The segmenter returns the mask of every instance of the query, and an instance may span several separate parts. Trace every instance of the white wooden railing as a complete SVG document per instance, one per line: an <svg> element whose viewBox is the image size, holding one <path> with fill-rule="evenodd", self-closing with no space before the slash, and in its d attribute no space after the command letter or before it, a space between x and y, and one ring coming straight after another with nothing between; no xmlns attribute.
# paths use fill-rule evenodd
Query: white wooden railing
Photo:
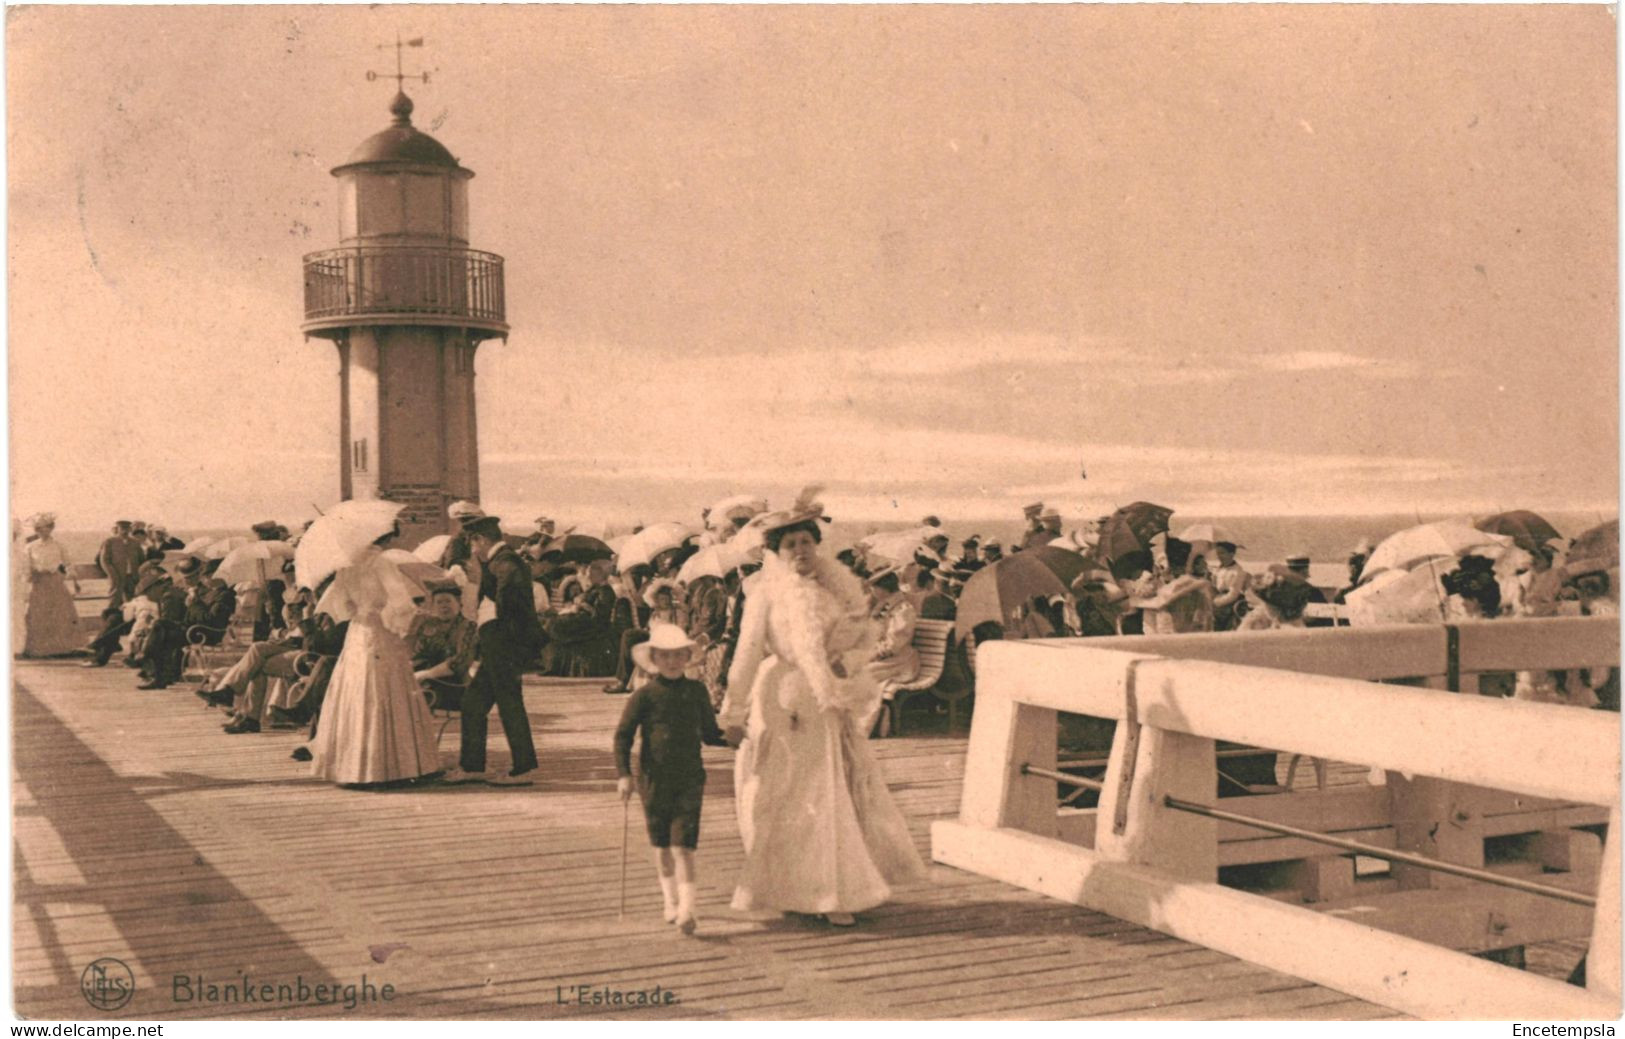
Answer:
<svg viewBox="0 0 1625 1039"><path fill-rule="evenodd" d="M1618 714L1373 683L1368 679L1617 665L1620 630L1611 619L1578 618L1433 627L992 643L980 648L977 696L959 819L932 825L934 859L1089 907L1418 1016L1461 1018L1613 1018L1619 1014L1619 917L1620 728ZM1215 739L1382 767L1398 774L1605 807L1608 820L1585 990L1347 920L1218 885L1216 821L1168 807L1164 798L1214 805ZM1023 766L1056 769L1058 711L1118 720L1090 848L1062 839L1055 781L1026 773ZM1406 796L1427 807L1434 792L1401 782Z"/></svg>

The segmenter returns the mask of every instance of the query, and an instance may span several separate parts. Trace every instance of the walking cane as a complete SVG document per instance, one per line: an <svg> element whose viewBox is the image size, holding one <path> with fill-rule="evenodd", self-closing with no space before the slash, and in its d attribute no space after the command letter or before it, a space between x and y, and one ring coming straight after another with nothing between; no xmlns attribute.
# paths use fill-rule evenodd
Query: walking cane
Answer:
<svg viewBox="0 0 1625 1039"><path fill-rule="evenodd" d="M620 866L620 881L619 918L624 919L627 881L628 837L629 817L629 805L630 799L626 797L623 801L623 821Z"/></svg>

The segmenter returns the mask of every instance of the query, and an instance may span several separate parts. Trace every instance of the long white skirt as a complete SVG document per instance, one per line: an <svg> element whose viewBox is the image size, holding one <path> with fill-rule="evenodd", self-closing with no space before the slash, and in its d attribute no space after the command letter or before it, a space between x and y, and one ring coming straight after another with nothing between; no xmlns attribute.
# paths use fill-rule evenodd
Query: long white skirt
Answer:
<svg viewBox="0 0 1625 1039"><path fill-rule="evenodd" d="M352 621L341 654L335 663L321 711L317 734L312 743L312 774L339 784L373 784L414 778L441 770L433 723L424 697L419 689L404 640L387 630L375 617Z"/></svg>
<svg viewBox="0 0 1625 1039"><path fill-rule="evenodd" d="M891 885L922 879L926 871L867 744L848 711L820 711L799 671L776 657L768 657L758 674L745 738L736 760L735 791L746 861L731 904L737 910L770 909L808 913L860 912L890 899Z"/></svg>

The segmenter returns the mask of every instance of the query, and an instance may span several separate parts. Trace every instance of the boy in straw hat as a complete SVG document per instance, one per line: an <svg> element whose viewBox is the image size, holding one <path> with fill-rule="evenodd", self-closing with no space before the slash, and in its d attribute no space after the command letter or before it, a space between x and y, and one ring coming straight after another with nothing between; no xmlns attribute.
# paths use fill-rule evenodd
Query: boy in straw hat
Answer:
<svg viewBox="0 0 1625 1039"><path fill-rule="evenodd" d="M638 666L655 677L631 694L613 738L618 777L617 792L622 801L629 799L634 786L630 754L635 733L642 731L636 784L642 803L664 901L664 919L676 923L684 934L694 933L695 862L705 775L700 745L726 746L704 683L683 677L695 644L675 625L652 622L649 640L631 649Z"/></svg>

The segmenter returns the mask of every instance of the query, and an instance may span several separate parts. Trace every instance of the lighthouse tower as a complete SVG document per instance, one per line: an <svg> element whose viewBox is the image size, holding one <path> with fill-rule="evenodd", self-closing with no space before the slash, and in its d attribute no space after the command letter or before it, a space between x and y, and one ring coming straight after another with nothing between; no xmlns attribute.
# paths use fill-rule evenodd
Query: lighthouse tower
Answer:
<svg viewBox="0 0 1625 1039"><path fill-rule="evenodd" d="M457 499L478 500L480 492L475 401L475 352L482 340L507 337L502 256L469 249L467 186L473 175L441 143L411 125L412 101L400 90L389 107L393 123L365 140L332 172L339 186L339 247L304 256L305 334L334 341L340 360L341 498L385 498L403 503L402 526L406 545L449 529L445 506Z"/></svg>

